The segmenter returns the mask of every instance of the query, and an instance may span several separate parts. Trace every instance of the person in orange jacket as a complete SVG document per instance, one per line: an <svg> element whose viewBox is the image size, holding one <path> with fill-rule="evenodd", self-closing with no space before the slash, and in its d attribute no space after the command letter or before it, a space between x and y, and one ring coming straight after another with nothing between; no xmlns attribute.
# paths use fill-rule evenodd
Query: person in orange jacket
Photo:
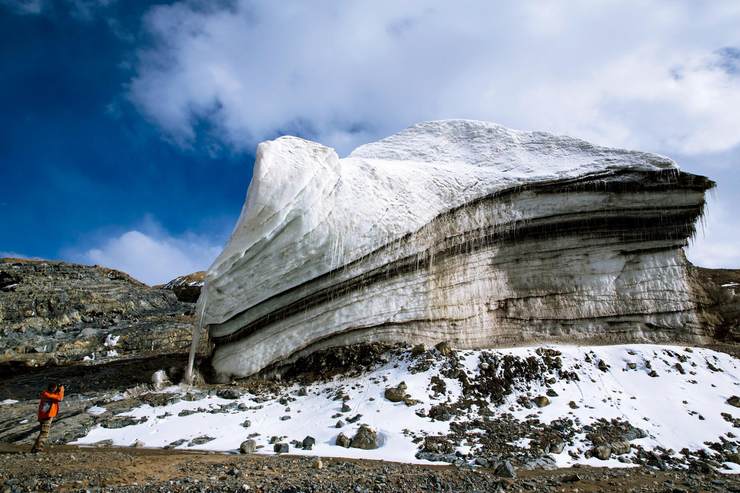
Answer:
<svg viewBox="0 0 740 493"><path fill-rule="evenodd" d="M34 453L43 451L46 442L49 436L52 420L57 416L59 409L59 402L63 401L64 393L64 386L56 384L50 384L47 389L40 394L40 401L38 411L38 418L41 428L40 432L33 446L32 451Z"/></svg>

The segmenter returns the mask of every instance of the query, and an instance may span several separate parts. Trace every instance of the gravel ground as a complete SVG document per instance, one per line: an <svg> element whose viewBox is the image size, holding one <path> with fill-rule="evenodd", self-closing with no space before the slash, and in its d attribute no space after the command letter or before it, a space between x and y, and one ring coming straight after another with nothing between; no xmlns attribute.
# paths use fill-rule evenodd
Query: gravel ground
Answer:
<svg viewBox="0 0 740 493"><path fill-rule="evenodd" d="M646 468L613 469L581 467L548 471L520 471L515 478L502 478L493 471L481 468L458 468L451 466L424 466L376 461L280 456L248 456L122 448L78 448L67 446L55 446L43 454L30 454L27 447L1 445L0 450L0 492L51 491L187 492L224 491L287 492L365 492L398 491L408 492L437 491L445 492L478 491L595 492L599 491L646 492L740 491L740 479L727 475L682 471L658 471Z"/></svg>

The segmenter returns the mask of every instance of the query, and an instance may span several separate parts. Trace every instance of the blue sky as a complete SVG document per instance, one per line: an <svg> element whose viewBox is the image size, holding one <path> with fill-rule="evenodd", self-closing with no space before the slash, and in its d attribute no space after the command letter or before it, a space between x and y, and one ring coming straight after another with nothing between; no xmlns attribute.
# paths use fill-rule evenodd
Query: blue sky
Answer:
<svg viewBox="0 0 740 493"><path fill-rule="evenodd" d="M0 254L60 259L118 267L151 284L181 273L206 268L225 242L243 203L256 142L284 134L295 134L334 146L343 154L362 143L388 135L420 120L443 118L473 118L495 121L514 128L546 130L581 137L601 144L642 149L668 155L689 171L705 174L718 181L702 233L689 251L690 259L707 266L740 267L740 195L740 29L739 2L624 1L520 2L309 2L234 1L126 2L119 0L0 0Z"/></svg>

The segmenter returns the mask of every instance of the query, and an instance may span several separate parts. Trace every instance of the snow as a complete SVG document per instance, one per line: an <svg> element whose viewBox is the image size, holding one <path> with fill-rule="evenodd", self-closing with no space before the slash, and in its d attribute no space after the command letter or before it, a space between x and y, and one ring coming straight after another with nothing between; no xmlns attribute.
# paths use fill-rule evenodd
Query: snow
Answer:
<svg viewBox="0 0 740 493"><path fill-rule="evenodd" d="M104 346L109 347L111 348L116 346L120 338L120 336L115 336L111 334L108 334L104 343Z"/></svg>
<svg viewBox="0 0 740 493"><path fill-rule="evenodd" d="M19 401L12 399L6 399L1 401L0 400L0 405L10 405L18 403Z"/></svg>
<svg viewBox="0 0 740 493"><path fill-rule="evenodd" d="M284 441L301 440L309 434L317 440L312 452L291 447L290 454L361 458L408 462L425 462L414 457L419 448L403 430L433 435L448 433L449 423L418 416L416 412L448 399L454 402L461 394L459 381L444 378L448 394L431 398L429 388L431 377L438 374L438 364L425 372L409 373L410 360L403 358L394 358L360 376L339 378L306 386L307 395L300 396L296 385L264 401L258 396L247 394L235 401L209 395L194 401L183 400L163 407L140 406L123 415L148 418L147 422L118 429L107 429L97 426L76 444L89 444L110 438L116 445L127 446L140 439L148 447L162 447L176 440L208 435L216 439L203 445L190 447L185 443L177 448L234 452L250 433L257 432L258 454L272 454L272 447L268 442L271 436L288 436ZM494 417L509 412L522 421L534 412L543 423L566 416L587 425L601 418L620 418L646 431L648 436L631 442L649 449L660 446L678 451L685 447L691 450L706 448L704 444L736 430L719 413L729 413L736 418L740 412L725 401L740 392L740 367L732 356L707 349L654 345L580 346L554 345L546 346L560 351L564 369L576 371L581 381L559 381L551 387L560 395L550 398L551 404L543 408L527 409L517 404L519 395L544 395L545 388L516 389L501 406L491 406ZM338 432L352 437L362 422L378 430L381 446L374 450L347 449L334 445ZM463 351L463 365L468 373L475 375L480 354L486 352L526 357L535 354L536 346L505 349ZM559 467L580 463L601 466L626 466L617 460L573 459L567 451L584 446L577 443L554 456ZM411 407L386 400L383 395L385 389L402 381L407 384L407 393L422 402ZM177 414L184 410L214 410L234 402L247 406L244 410L233 409L217 414L202 412L181 417ZM350 396L350 411L337 418L343 401L333 399L339 389ZM605 373L596 367L599 359L611 366ZM680 354L685 375L674 367ZM289 394L293 400L282 406L278 399ZM169 387L162 392L185 392L185 388ZM352 425L347 419L358 414L363 416ZM516 446L527 448L529 440L517 441ZM464 443L459 449L466 452L475 449ZM248 429L241 426L246 418L252 422ZM341 428L334 428L339 418L346 424ZM573 401L580 407L571 410L568 401ZM627 363L636 363L635 370L628 369ZM648 376L651 369L658 373L658 377ZM283 422L279 417L288 415L292 418ZM461 419L475 419L474 413Z"/></svg>
<svg viewBox="0 0 740 493"><path fill-rule="evenodd" d="M103 414L103 413L107 412L107 409L103 407L97 406L92 406L86 410L87 413L96 416Z"/></svg>

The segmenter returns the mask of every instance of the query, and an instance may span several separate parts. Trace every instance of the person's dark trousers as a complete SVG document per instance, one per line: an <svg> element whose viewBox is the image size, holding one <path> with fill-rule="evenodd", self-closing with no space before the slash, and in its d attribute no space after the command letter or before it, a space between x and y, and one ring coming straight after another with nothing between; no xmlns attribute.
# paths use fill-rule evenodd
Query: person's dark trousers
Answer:
<svg viewBox="0 0 740 493"><path fill-rule="evenodd" d="M40 421L41 428L38 436L35 442L31 451L34 452L39 452L43 451L46 443L48 439L53 418L48 419Z"/></svg>

